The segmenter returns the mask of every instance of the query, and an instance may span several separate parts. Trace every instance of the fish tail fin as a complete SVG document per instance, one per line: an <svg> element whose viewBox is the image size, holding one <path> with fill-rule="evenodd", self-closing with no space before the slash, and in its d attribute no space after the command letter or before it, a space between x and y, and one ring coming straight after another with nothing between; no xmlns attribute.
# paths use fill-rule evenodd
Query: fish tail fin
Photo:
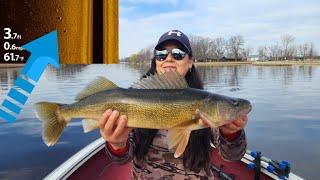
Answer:
<svg viewBox="0 0 320 180"><path fill-rule="evenodd" d="M67 124L67 121L60 115L59 111L62 104L45 102L40 102L35 104L35 106L38 118L43 122L43 129L42 136L43 140L47 146L51 146L55 144L58 140Z"/></svg>

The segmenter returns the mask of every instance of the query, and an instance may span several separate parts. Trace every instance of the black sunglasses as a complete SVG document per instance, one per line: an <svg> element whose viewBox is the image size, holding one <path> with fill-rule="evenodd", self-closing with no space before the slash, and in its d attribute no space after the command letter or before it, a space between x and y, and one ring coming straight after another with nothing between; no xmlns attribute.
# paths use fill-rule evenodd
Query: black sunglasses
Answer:
<svg viewBox="0 0 320 180"><path fill-rule="evenodd" d="M175 48L170 51L166 50L167 49L163 50L154 50L154 58L155 56L156 60L163 61L165 60L169 53L171 53L172 57L177 60L181 60L185 57L187 53L177 48Z"/></svg>

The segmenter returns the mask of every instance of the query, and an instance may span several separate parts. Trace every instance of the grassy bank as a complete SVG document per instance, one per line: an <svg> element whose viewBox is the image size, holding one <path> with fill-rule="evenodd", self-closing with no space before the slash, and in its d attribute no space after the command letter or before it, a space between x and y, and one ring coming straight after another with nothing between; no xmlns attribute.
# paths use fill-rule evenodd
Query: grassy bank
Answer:
<svg viewBox="0 0 320 180"><path fill-rule="evenodd" d="M257 62L252 62L253 65L264 66L279 66L296 65L320 65L320 61L319 60L315 61L317 60L306 60L304 61L273 61Z"/></svg>
<svg viewBox="0 0 320 180"><path fill-rule="evenodd" d="M247 64L251 64L251 62L244 61L242 62L195 62L195 65L200 66L226 66L231 65L229 66L240 65Z"/></svg>
<svg viewBox="0 0 320 180"><path fill-rule="evenodd" d="M250 64L260 66L280 66L299 65L320 65L320 60L314 60L296 61L291 60L287 61L251 61L233 62L196 62L195 65L200 66L230 66L239 65Z"/></svg>

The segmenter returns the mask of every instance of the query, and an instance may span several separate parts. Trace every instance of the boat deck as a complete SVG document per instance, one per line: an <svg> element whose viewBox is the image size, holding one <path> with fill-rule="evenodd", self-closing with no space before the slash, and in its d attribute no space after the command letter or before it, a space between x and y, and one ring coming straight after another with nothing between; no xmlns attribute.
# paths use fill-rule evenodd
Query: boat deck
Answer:
<svg viewBox="0 0 320 180"><path fill-rule="evenodd" d="M113 162L109 159L105 153L105 142L101 137L95 141L91 143L80 151L71 157L66 161L49 174L45 179L89 179L102 179L125 180L131 178L131 166L130 162L122 165ZM239 180L243 180L254 179L254 171L247 168L247 164L252 162L252 157L246 153L241 161L233 162L228 162L223 160L218 153L218 152L215 148L212 153L212 163L218 170L223 172L234 177L233 179ZM261 168L260 179L264 180L271 179L278 179L278 177L274 174L269 173L265 168ZM290 172L289 179L295 180L299 180L303 179ZM215 179L218 179L217 175Z"/></svg>
<svg viewBox="0 0 320 180"><path fill-rule="evenodd" d="M103 147L100 151L93 156L85 163L74 172L68 179L106 179L121 180L130 179L131 174L131 170L130 163L125 164L121 165L114 163L112 163L110 159L108 159L105 153ZM248 169L245 163L239 161L237 162L227 162L221 159L220 155L219 155L217 150L214 150L212 155L213 159L212 160L213 164L218 167L222 167L224 173L232 174L236 177L235 179L243 180L254 179L254 171ZM261 180L273 179L263 174L261 176Z"/></svg>

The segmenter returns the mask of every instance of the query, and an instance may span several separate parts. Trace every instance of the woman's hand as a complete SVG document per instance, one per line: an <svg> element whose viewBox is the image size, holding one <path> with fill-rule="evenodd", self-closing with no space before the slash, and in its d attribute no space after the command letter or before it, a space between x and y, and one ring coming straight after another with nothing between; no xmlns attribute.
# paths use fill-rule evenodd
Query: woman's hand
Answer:
<svg viewBox="0 0 320 180"><path fill-rule="evenodd" d="M244 129L245 125L246 126L248 119L247 115L243 115L245 116L242 116L238 119L235 120L230 123L224 125L220 127L219 128L223 135L228 135L236 133L243 129ZM199 124L204 127L209 127L209 126L203 119L199 119Z"/></svg>
<svg viewBox="0 0 320 180"><path fill-rule="evenodd" d="M127 142L128 136L132 128L125 127L127 126L127 117L128 116L124 115L119 116L119 112L115 110L113 112L110 108L104 112L104 113L99 121L100 133L103 138L115 149L120 149L125 147Z"/></svg>

